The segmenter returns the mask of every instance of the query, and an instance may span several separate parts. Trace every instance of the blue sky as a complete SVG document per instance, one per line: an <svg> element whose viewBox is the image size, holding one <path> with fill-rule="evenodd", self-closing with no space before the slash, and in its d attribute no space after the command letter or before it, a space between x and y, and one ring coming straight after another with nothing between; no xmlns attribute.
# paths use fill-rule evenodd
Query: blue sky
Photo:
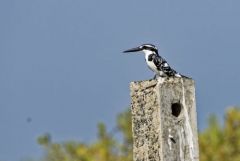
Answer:
<svg viewBox="0 0 240 161"><path fill-rule="evenodd" d="M0 106L0 161L17 161L29 157L37 157L42 155L42 148L35 142L38 136L47 132L51 134L54 141L75 140L90 142L96 138L96 124L100 121L106 123L109 129L114 128L116 115L127 108L130 104L129 85L131 81L148 79L153 77L153 73L146 67L143 55L128 54L121 54L123 50L145 43L154 43L160 50L160 54L179 72L192 77L196 82L196 92L199 129L203 129L206 125L209 114L214 113L222 117L227 107L240 104L239 94L240 84L239 64L240 54L240 2L235 0L203 0L199 1L185 0L152 0L148 1L126 0L117 1L107 0L15 0L0 0L0 7ZM33 121L27 122L28 117Z"/></svg>

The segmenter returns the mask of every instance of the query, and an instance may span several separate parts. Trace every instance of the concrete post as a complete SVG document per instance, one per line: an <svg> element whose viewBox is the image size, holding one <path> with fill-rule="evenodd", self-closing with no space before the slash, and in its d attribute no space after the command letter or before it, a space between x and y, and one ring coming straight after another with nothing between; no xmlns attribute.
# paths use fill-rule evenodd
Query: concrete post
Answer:
<svg viewBox="0 0 240 161"><path fill-rule="evenodd" d="M131 103L133 130L133 138L134 142L133 149L133 155L134 161L199 161L198 142L196 114L195 91L194 82L192 79L180 78L163 78L160 80L152 80L136 82L132 82L130 85L132 102Z"/></svg>

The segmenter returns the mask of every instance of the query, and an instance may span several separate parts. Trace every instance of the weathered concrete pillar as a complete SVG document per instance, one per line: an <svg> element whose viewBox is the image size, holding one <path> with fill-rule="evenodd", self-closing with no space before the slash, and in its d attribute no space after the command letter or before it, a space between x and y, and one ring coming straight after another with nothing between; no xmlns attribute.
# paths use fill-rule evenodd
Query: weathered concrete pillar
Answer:
<svg viewBox="0 0 240 161"><path fill-rule="evenodd" d="M133 138L134 142L133 149L133 155L134 161L198 161L199 159L196 115L195 92L194 82L192 79L180 78L164 78L166 79L135 82L130 83L132 103L131 102L133 130Z"/></svg>

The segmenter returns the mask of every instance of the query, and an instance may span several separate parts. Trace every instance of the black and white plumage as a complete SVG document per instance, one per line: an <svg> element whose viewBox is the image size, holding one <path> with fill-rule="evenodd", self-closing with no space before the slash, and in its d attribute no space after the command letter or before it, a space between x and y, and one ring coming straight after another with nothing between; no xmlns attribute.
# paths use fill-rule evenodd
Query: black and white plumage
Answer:
<svg viewBox="0 0 240 161"><path fill-rule="evenodd" d="M154 45L150 44L144 44L139 46L135 48L134 48L124 51L124 53L133 52L142 51L145 55L145 60L149 68L156 73L156 77L187 77L180 74L170 67L170 66L165 59L161 57L158 53L158 50Z"/></svg>

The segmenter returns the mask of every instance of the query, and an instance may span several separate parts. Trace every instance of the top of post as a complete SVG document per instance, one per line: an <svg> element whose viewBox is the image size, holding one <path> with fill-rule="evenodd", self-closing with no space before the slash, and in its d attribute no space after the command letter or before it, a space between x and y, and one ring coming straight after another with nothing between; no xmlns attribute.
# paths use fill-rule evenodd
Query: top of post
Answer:
<svg viewBox="0 0 240 161"><path fill-rule="evenodd" d="M164 84L171 84L182 83L180 84L187 83L193 85L194 85L194 80L190 78L186 78L180 77L182 78L176 77L165 77L167 78L163 77L163 78L161 77L157 79L144 80L142 81L134 81L130 83L130 87L131 91L137 91L146 89L155 87L156 86L160 86Z"/></svg>

